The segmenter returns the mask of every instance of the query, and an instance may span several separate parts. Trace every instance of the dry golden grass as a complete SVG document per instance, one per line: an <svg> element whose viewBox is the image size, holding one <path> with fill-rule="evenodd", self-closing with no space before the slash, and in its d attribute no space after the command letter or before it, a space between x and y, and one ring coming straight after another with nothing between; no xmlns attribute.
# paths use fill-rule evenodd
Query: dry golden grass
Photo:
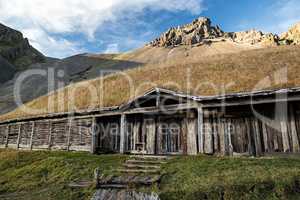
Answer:
<svg viewBox="0 0 300 200"><path fill-rule="evenodd" d="M281 47L252 50L231 54L210 56L197 62L193 59L189 62L188 57L180 64L176 64L148 65L144 67L126 71L126 76L122 73L112 75L105 77L83 82L69 86L48 96L44 96L26 104L26 107L37 109L36 112L28 113L24 112L21 107L14 111L0 117L0 120L4 120L51 113L100 108L120 105L154 87L160 87L195 95L215 95L226 92L227 93L240 92L274 88L283 88L300 86L300 48L296 46ZM285 77L287 77L288 81L284 81ZM50 102L55 102L50 105L47 104ZM287 74L285 75L285 69L287 69ZM129 76L131 81L127 81ZM90 93L89 88L92 88Z"/></svg>

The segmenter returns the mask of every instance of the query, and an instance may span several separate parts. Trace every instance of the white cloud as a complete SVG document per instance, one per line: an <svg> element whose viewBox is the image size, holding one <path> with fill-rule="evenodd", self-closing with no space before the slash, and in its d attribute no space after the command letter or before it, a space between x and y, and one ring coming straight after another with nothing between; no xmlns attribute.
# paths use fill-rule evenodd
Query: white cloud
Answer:
<svg viewBox="0 0 300 200"><path fill-rule="evenodd" d="M261 19L262 23L259 27L260 28L268 32L273 32L279 34L280 34L287 31L291 26L298 22L300 22L300 1L298 0L275 0L270 6L270 7L265 17Z"/></svg>
<svg viewBox="0 0 300 200"><path fill-rule="evenodd" d="M74 43L67 40L63 38L56 38L51 36L41 29L24 29L23 32L29 39L30 44L32 45L40 51L49 56L50 54L52 57L63 58L72 55L81 53L85 52L85 49L82 49L79 44Z"/></svg>
<svg viewBox="0 0 300 200"><path fill-rule="evenodd" d="M67 34L82 33L86 35L91 42L94 38L94 33L106 22L113 22L121 18L123 14L134 15L143 12L145 9L175 11L188 11L194 14L199 14L202 10L202 0L117 0L53 0L49 1L41 0L0 0L0 21L6 24L22 31L27 30L35 30L28 34L24 34L32 40L38 39L33 35L42 33L49 38L44 42L36 41L36 45L43 49L48 49L46 41L48 41L53 47L67 44L72 49L72 45L67 40L61 39L56 40L48 34Z"/></svg>

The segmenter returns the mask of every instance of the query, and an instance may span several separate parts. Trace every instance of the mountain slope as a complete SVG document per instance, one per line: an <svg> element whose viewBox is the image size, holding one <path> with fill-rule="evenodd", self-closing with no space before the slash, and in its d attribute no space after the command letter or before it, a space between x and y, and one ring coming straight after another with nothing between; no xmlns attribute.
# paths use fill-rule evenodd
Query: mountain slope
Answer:
<svg viewBox="0 0 300 200"><path fill-rule="evenodd" d="M31 65L31 64L43 62L46 58L38 51L29 44L28 39L24 38L21 32L17 31L6 26L0 23L0 55L12 65L14 66L15 70L22 70L27 69L27 67Z"/></svg>
<svg viewBox="0 0 300 200"><path fill-rule="evenodd" d="M231 67L228 62L231 60L235 71L244 70L243 65L241 69L234 67L240 65L239 62L244 63L239 57L244 54L245 59L251 58L255 60L258 59L261 63L254 63L249 69L256 69L251 73L258 73L264 68L268 69L270 74L275 68L278 62L287 62L287 65L293 65L284 56L289 57L298 52L298 48L288 47L277 48L276 46L287 44L291 44L290 37L297 34L297 31L289 31L289 38L285 37L281 37L270 33L266 34L260 31L253 30L240 32L231 32L227 33L223 31L217 26L213 26L211 22L208 18L198 18L189 24L170 29L159 37L144 47L125 53L112 55L94 54L85 54L74 56L61 60L48 58L42 63L37 63L32 65L27 69L55 69L56 75L59 70L65 71L62 77L54 76L55 87L49 89L46 77L36 76L30 77L23 82L21 89L21 98L25 103L60 88L75 82L92 79L104 75L110 74L120 70L126 70L142 66L143 68L128 71L136 83L140 83L140 81L151 77L150 81L162 87L166 87L165 80L173 81L179 79L190 64L194 68L199 64L199 69L203 69L204 75L206 72L213 73L205 78L206 81L214 80L214 74L219 74L218 70L225 70L224 65L231 69ZM122 76L112 76L120 80L110 82L108 77L106 84L107 87L113 90L106 93L108 103L104 100L103 106L118 105L128 100L128 89L122 81ZM0 113L6 113L17 107L16 103L14 102L13 89L18 76L15 76L15 78L0 86ZM78 97L80 104L79 108L85 109L88 95L84 93L84 95ZM262 56L268 58L271 51L273 58L278 53L277 59L268 60L273 67L264 62L265 58L261 58L256 52L261 52ZM32 103L45 106L43 102L44 96ZM244 81L237 79L241 83L240 90L251 89L251 87L243 87ZM197 71L198 77L194 78L199 80L203 79L201 73ZM143 85L140 92L150 88ZM220 80L229 79L220 74ZM224 75L231 76L225 71L223 71ZM248 72L246 68L245 72L241 71L241 74ZM95 102L95 107L100 107ZM218 63L221 57L223 61ZM298 72L296 69L292 68L293 71ZM89 81L82 83L94 83ZM296 52L291 52L292 48ZM167 75L161 75L162 72ZM248 66L247 62L244 66ZM221 66L214 66L218 64Z"/></svg>
<svg viewBox="0 0 300 200"><path fill-rule="evenodd" d="M165 64L158 64L148 65L141 68L133 69L126 72L127 76L120 74L116 74L88 81L73 84L54 93L39 98L25 105L30 108L38 109L38 112L24 113L21 107L12 112L0 117L1 120L40 115L55 112L63 112L113 106L118 106L144 93L154 87L160 87L169 89L194 95L216 95L225 93L252 91L266 89L275 89L300 86L300 81L299 77L300 71L300 46L284 46L282 47L266 48L262 49L243 51L239 53L217 55L209 56L202 60L197 62L188 62L184 64L171 65ZM286 75L288 79L286 82L273 82L272 80ZM48 108L49 99L55 103ZM94 88L92 93L88 92L90 87ZM131 82L127 81L130 76Z"/></svg>

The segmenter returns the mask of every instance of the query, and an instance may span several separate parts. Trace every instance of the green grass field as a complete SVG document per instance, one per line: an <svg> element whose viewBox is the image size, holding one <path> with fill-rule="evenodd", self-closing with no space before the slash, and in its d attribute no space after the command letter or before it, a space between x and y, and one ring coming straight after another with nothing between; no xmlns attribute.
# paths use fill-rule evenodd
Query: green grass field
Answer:
<svg viewBox="0 0 300 200"><path fill-rule="evenodd" d="M222 158L203 156L186 157L176 157L163 167L162 171L164 175L160 186L152 188L160 194L161 199L187 199L185 200L201 199L300 199L300 159L294 158ZM93 186L83 189L69 189L68 184L73 181L92 180L94 168L98 167L106 174L112 174L114 169L119 168L128 156L112 155L93 155L86 153L74 152L21 152L9 150L0 150L0 199L28 199L32 200L39 199L89 199L95 190Z"/></svg>

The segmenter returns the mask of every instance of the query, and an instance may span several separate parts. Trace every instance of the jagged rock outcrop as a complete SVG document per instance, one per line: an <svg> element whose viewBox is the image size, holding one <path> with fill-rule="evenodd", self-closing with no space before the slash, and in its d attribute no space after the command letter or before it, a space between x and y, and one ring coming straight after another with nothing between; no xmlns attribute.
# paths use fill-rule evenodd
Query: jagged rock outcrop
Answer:
<svg viewBox="0 0 300 200"><path fill-rule="evenodd" d="M2 24L0 24L0 55L5 59L11 64L14 65L17 70L22 70L31 65L31 64L43 62L46 58L40 52L35 49L29 44L28 39L24 38L21 32L17 31L6 26Z"/></svg>
<svg viewBox="0 0 300 200"><path fill-rule="evenodd" d="M276 35L271 33L265 34L261 31L253 30L248 30L250 31L235 32L230 34L233 41L239 43L244 43L253 45L258 44L260 44L264 46L277 46L279 41L279 37Z"/></svg>
<svg viewBox="0 0 300 200"><path fill-rule="evenodd" d="M300 22L296 24L289 29L288 32L286 32L281 35L281 40L283 41L287 41L284 43L299 45L300 43Z"/></svg>
<svg viewBox="0 0 300 200"><path fill-rule="evenodd" d="M168 47L180 45L191 45L199 43L206 39L213 39L221 37L225 34L224 33L218 26L212 26L211 24L211 20L209 19L204 17L200 17L192 22L192 23L179 27L170 29L160 37L151 42L150 45L155 46L164 47Z"/></svg>
<svg viewBox="0 0 300 200"><path fill-rule="evenodd" d="M265 34L261 31L255 30L251 30L239 32L225 32L221 30L219 26L212 26L210 19L204 17L200 17L189 24L175 28L172 28L158 38L148 44L154 47L172 47L180 45L192 45L199 44L199 45L217 41L230 41L242 44L258 45L265 46L276 46L283 43L283 42L278 35L270 33Z"/></svg>

